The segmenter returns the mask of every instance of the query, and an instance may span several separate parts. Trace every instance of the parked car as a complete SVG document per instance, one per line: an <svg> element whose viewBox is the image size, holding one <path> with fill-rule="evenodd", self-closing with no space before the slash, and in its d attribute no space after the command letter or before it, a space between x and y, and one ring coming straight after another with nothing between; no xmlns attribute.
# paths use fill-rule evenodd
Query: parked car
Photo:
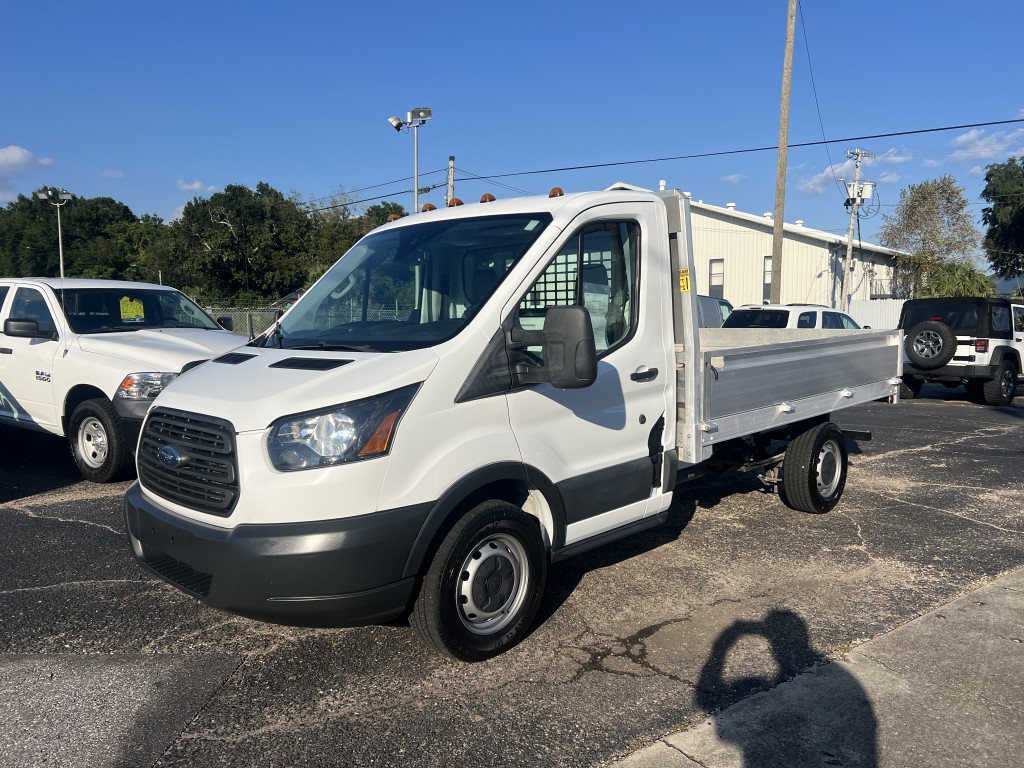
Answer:
<svg viewBox="0 0 1024 768"><path fill-rule="evenodd" d="M960 297L909 300L904 304L898 328L905 331L904 349L905 355L901 394L905 398L917 397L924 382L937 382L951 388L963 386L976 398L990 405L1009 405L1014 398L1017 386L1021 383L1022 359L1024 355L1024 303L1001 298Z"/></svg>
<svg viewBox="0 0 1024 768"><path fill-rule="evenodd" d="M697 308L701 327L721 327L732 311L732 305L727 300L708 296L697 295Z"/></svg>
<svg viewBox="0 0 1024 768"><path fill-rule="evenodd" d="M183 372L243 344L244 339L229 332L227 317L216 321L181 292L161 285L109 280L34 278L0 278L0 423L66 436L82 476L93 483L115 480L130 463L144 415L160 390Z"/></svg>
<svg viewBox="0 0 1024 768"><path fill-rule="evenodd" d="M732 311L723 323L722 328L772 328L854 330L862 327L846 313L821 305L793 304L781 305L764 304L760 305L745 305Z"/></svg>

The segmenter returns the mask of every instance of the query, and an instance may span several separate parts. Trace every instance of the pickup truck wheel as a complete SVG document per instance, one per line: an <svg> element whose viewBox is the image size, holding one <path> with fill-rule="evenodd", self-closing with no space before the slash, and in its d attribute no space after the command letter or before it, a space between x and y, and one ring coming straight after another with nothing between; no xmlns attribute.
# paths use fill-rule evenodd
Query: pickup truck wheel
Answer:
<svg viewBox="0 0 1024 768"><path fill-rule="evenodd" d="M786 449L783 465L783 490L782 497L788 506L799 511L818 514L826 513L836 506L844 490L848 465L848 457L843 434L835 424L823 423L805 432L792 441Z"/></svg>
<svg viewBox="0 0 1024 768"><path fill-rule="evenodd" d="M538 522L518 508L501 502L489 501L476 507L460 520L444 538L425 576L411 616L411 623L427 645L444 654L463 661L481 661L500 654L520 641L528 631L539 607L546 577L547 559Z"/></svg>
<svg viewBox="0 0 1024 768"><path fill-rule="evenodd" d="M127 463L128 453L118 417L112 405L104 399L98 398L82 402L73 411L70 423L69 438L73 457L84 479L99 483L108 482L120 475Z"/></svg>
<svg viewBox="0 0 1024 768"><path fill-rule="evenodd" d="M956 354L957 340L950 326L940 321L930 320L916 324L907 333L904 345L907 356L916 367L929 370L945 366Z"/></svg>
<svg viewBox="0 0 1024 768"><path fill-rule="evenodd" d="M982 391L985 403L994 406L1003 406L1011 404L1015 395L1017 381L1017 369L1011 361L1003 360L999 364L995 378L983 384Z"/></svg>

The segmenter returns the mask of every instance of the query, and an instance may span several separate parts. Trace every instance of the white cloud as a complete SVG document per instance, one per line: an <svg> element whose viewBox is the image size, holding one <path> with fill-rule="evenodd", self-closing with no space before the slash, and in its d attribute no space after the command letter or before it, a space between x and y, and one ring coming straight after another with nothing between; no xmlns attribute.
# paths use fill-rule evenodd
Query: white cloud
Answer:
<svg viewBox="0 0 1024 768"><path fill-rule="evenodd" d="M721 177L721 181L728 183L734 184L738 183L747 178L745 174L734 173L736 174L731 174Z"/></svg>
<svg viewBox="0 0 1024 768"><path fill-rule="evenodd" d="M1020 146L1024 141L1024 128L1020 128L1010 131L999 131L986 135L985 130L975 128L953 139L954 151L950 154L950 159L963 162L972 162L1001 159L1008 156L1017 150L1011 151L1011 147Z"/></svg>
<svg viewBox="0 0 1024 768"><path fill-rule="evenodd" d="M0 147L0 202L9 202L17 199L17 179L53 165L53 159L44 157L38 157L22 147L15 145Z"/></svg>
<svg viewBox="0 0 1024 768"><path fill-rule="evenodd" d="M879 183L898 183L901 177L898 174L890 172L886 172L881 175L878 179Z"/></svg>
<svg viewBox="0 0 1024 768"><path fill-rule="evenodd" d="M202 192L213 193L218 191L217 187L212 185L208 185L199 180L189 183L179 179L177 182L178 189L182 191L197 192Z"/></svg>
<svg viewBox="0 0 1024 768"><path fill-rule="evenodd" d="M942 161L933 159L925 159L922 164L926 167L932 168L936 167L940 167L942 165Z"/></svg>
<svg viewBox="0 0 1024 768"><path fill-rule="evenodd" d="M974 176L981 176L984 172L983 168L979 164L969 169L968 174Z"/></svg>
<svg viewBox="0 0 1024 768"><path fill-rule="evenodd" d="M848 160L843 163L830 166L820 173L800 180L797 185L799 191L811 194L823 194L827 188L835 185L835 179L847 177L852 179L855 171L853 160Z"/></svg>
<svg viewBox="0 0 1024 768"><path fill-rule="evenodd" d="M879 163L885 165L895 165L910 162L912 159L911 155L904 153L900 153L895 149L890 149L885 152L878 155L874 158L865 158L864 164L870 166Z"/></svg>
<svg viewBox="0 0 1024 768"><path fill-rule="evenodd" d="M125 176L125 174L122 170L110 169L109 170L105 170L100 173L101 178L112 179L123 179Z"/></svg>
<svg viewBox="0 0 1024 768"><path fill-rule="evenodd" d="M182 218L185 206L185 203L175 209L169 218L168 222L176 221Z"/></svg>

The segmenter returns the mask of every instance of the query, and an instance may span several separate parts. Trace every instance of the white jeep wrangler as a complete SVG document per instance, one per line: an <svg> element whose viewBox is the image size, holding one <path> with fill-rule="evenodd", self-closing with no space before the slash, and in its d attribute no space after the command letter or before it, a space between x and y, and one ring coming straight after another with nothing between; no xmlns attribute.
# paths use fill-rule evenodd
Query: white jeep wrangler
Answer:
<svg viewBox="0 0 1024 768"><path fill-rule="evenodd" d="M1010 405L1022 380L1024 353L1024 303L1000 298L946 297L910 300L904 303L898 328L905 330L905 357L901 391L901 397L910 399L918 395L924 382L938 382L951 388L963 385L974 397L991 406Z"/></svg>

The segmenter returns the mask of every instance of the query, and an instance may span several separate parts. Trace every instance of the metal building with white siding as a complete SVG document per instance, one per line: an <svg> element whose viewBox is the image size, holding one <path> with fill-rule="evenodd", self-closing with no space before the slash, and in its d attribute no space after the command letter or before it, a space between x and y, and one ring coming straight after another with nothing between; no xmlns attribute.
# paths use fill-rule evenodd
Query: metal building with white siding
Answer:
<svg viewBox="0 0 1024 768"><path fill-rule="evenodd" d="M771 289L773 222L771 212L760 216L737 211L732 203L719 207L699 201L691 201L691 209L695 262L698 266L697 286L700 293L726 299L735 306L768 301ZM846 259L847 236L806 227L799 221L784 224L783 257L780 298L782 303L810 303L838 307L841 303L842 264ZM898 251L855 239L851 271L846 287L853 300L888 298L893 297L893 277Z"/></svg>

